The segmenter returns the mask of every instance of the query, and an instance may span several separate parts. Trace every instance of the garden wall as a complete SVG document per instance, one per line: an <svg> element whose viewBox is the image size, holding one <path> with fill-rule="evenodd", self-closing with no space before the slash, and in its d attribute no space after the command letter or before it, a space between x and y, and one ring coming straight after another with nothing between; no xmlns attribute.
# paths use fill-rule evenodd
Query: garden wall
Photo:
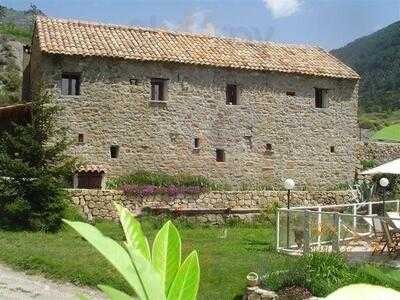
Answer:
<svg viewBox="0 0 400 300"><path fill-rule="evenodd" d="M391 161L395 159L400 158L400 143L394 143L372 142L368 142L360 145L358 153L360 161L365 160L375 160L379 164L385 163Z"/></svg>
<svg viewBox="0 0 400 300"><path fill-rule="evenodd" d="M194 195L179 195L174 198L164 195L156 195L145 197L127 197L122 191L116 190L99 190L71 189L69 190L73 203L78 206L89 220L96 218L114 219L116 217L114 208L112 204L114 201L120 202L136 214L140 215L145 207L156 213L170 212L176 215L186 215L194 217L200 221L217 223L222 221L229 216L236 216L242 218L252 217L270 204L276 202L286 205L287 194L286 191L215 191ZM317 191L313 192L305 191L293 191L291 199L292 205L336 204L350 202L352 198L351 192L347 191Z"/></svg>

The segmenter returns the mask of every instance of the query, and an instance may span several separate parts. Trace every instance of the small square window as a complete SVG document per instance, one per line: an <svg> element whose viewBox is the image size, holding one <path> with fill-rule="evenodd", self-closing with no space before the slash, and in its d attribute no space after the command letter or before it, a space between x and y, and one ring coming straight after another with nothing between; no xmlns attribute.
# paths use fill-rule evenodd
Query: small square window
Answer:
<svg viewBox="0 0 400 300"><path fill-rule="evenodd" d="M160 79L155 78L151 79L151 100L154 101L164 101L166 100L167 90L167 80L165 79Z"/></svg>
<svg viewBox="0 0 400 300"><path fill-rule="evenodd" d="M286 94L288 96L294 96L297 94L293 91L287 91Z"/></svg>
<svg viewBox="0 0 400 300"><path fill-rule="evenodd" d="M200 139L198 138L194 138L193 145L195 150L200 148Z"/></svg>
<svg viewBox="0 0 400 300"><path fill-rule="evenodd" d="M272 144L268 143L266 145L266 150L267 152L271 152L272 150Z"/></svg>
<svg viewBox="0 0 400 300"><path fill-rule="evenodd" d="M222 149L216 149L216 161L219 162L225 162L225 151Z"/></svg>
<svg viewBox="0 0 400 300"><path fill-rule="evenodd" d="M78 143L84 143L84 134L80 133L78 135Z"/></svg>
<svg viewBox="0 0 400 300"><path fill-rule="evenodd" d="M335 153L335 147L334 146L330 146L330 151L331 153Z"/></svg>
<svg viewBox="0 0 400 300"><path fill-rule="evenodd" d="M135 78L131 78L130 80L129 78L130 85L137 85L138 84L138 80Z"/></svg>
<svg viewBox="0 0 400 300"><path fill-rule="evenodd" d="M232 84L228 84L226 87L226 104L229 105L236 105L238 104L238 100L237 85Z"/></svg>
<svg viewBox="0 0 400 300"><path fill-rule="evenodd" d="M61 94L64 95L80 95L80 74L76 74L64 73L62 74L61 87Z"/></svg>
<svg viewBox="0 0 400 300"><path fill-rule="evenodd" d="M119 146L117 145L112 145L110 148L110 152L111 158L118 158L119 154Z"/></svg>
<svg viewBox="0 0 400 300"><path fill-rule="evenodd" d="M328 106L327 94L328 90L327 89L315 88L315 107L318 108L327 108Z"/></svg>

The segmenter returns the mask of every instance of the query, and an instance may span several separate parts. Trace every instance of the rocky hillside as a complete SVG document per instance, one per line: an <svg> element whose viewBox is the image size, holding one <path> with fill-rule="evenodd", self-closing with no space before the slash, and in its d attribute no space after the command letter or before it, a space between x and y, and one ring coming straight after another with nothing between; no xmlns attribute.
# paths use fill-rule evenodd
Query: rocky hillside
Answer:
<svg viewBox="0 0 400 300"><path fill-rule="evenodd" d="M14 10L0 5L0 106L2 106L22 101L21 100L21 92L22 74L23 68L22 64L23 54L23 45L29 43L31 38L32 26L34 17L39 14L44 14L33 5L29 10L23 11Z"/></svg>
<svg viewBox="0 0 400 300"><path fill-rule="evenodd" d="M22 77L22 64L23 44L19 42L14 39L4 35L0 35L0 106L2 106L18 102L20 101Z"/></svg>
<svg viewBox="0 0 400 300"><path fill-rule="evenodd" d="M400 21L388 26L370 35L358 39L354 41L342 48L333 51L331 53L355 69L362 77L360 89L360 103L361 107L364 112L386 112L400 109Z"/></svg>

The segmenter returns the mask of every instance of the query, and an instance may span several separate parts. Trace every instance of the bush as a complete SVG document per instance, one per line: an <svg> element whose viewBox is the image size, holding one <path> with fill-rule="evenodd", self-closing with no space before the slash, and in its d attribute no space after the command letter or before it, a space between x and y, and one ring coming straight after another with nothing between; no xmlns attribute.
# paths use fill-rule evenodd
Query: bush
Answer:
<svg viewBox="0 0 400 300"><path fill-rule="evenodd" d="M373 168L376 166L377 166L377 161L372 159L367 159L369 160L362 160L361 163L363 170L364 170L368 169Z"/></svg>
<svg viewBox="0 0 400 300"><path fill-rule="evenodd" d="M323 297L346 285L352 284L363 283L384 286L400 290L400 273L396 270L388 268L377 267L366 264L363 265L357 264L352 265L347 263L345 257L339 253L320 253L316 252L311 254L303 256L294 261L290 260L286 261L285 266L278 266L277 271L272 270L264 276L264 284L269 287L275 290L280 290L292 286L307 288L314 296Z"/></svg>
<svg viewBox="0 0 400 300"><path fill-rule="evenodd" d="M290 264L287 270L268 273L266 279L266 285L275 290L279 290L288 287L296 286L305 288L311 291L313 295L320 296L325 296L337 289L352 282L352 271L350 267L346 262L343 256L339 254L313 253L300 258L294 263Z"/></svg>
<svg viewBox="0 0 400 300"><path fill-rule="evenodd" d="M4 228L57 231L61 226L61 220L65 212L67 200L67 196L63 185L65 177L71 174L74 160L68 157L65 152L69 144L66 138L65 130L56 127L55 118L59 111L57 106L52 105L52 99L48 93L40 91L34 98L32 103L32 122L25 126L17 125L8 132L3 132L0 141L0 226Z"/></svg>
<svg viewBox="0 0 400 300"><path fill-rule="evenodd" d="M126 185L133 185L144 186L146 185L158 187L167 187L171 186L186 187L195 187L210 188L216 185L206 178L202 176L184 175L181 174L177 175L171 175L161 172L155 172L143 171L141 170L131 174L118 177L107 182L107 188L121 188Z"/></svg>

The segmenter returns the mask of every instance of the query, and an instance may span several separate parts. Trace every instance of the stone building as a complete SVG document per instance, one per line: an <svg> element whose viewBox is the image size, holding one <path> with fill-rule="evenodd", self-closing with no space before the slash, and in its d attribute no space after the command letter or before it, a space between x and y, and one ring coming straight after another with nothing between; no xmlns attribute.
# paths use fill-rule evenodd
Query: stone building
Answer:
<svg viewBox="0 0 400 300"><path fill-rule="evenodd" d="M75 144L71 151L89 165L89 170L100 169L109 177L141 170L150 170L201 175L237 186L244 184L281 185L283 178L292 177L301 185L330 187L351 179L357 164L356 145L358 138L357 109L359 76L350 68L320 48L315 47L258 42L158 30L37 17L32 44L30 66L30 83L33 91L40 82L53 91L58 103L65 108L59 121L68 127Z"/></svg>

